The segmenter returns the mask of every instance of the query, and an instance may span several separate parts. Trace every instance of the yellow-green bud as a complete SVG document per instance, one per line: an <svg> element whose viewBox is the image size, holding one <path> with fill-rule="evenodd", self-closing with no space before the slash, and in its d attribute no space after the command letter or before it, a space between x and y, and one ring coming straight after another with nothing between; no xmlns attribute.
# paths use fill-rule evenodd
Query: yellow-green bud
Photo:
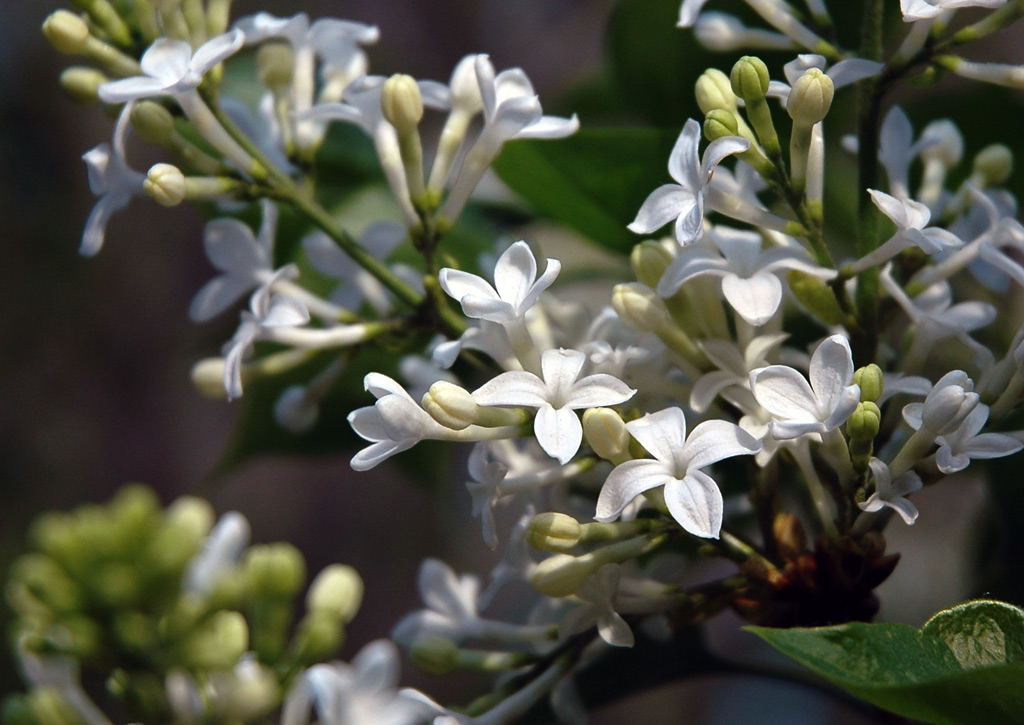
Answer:
<svg viewBox="0 0 1024 725"><path fill-rule="evenodd" d="M42 30L46 38L57 51L64 54L77 54L82 52L90 37L90 32L88 26L84 20L76 14L66 10L57 10L46 18L42 26Z"/></svg>
<svg viewBox="0 0 1024 725"><path fill-rule="evenodd" d="M793 85L787 100L787 110L791 118L796 122L808 125L812 125L823 120L829 111L834 95L834 85L832 79L819 69L811 68L804 73Z"/></svg>
<svg viewBox="0 0 1024 725"><path fill-rule="evenodd" d="M83 605L83 594L80 588L61 565L51 557L41 553L26 554L17 560L11 570L8 586L8 599L14 598L13 588L24 587L31 596L54 612L61 613L74 611ZM16 607L20 612L22 607Z"/></svg>
<svg viewBox="0 0 1024 725"><path fill-rule="evenodd" d="M708 69L698 78L695 88L696 101L702 113L707 114L714 110L720 109L735 112L738 107L737 98L732 88L729 77L719 69Z"/></svg>
<svg viewBox="0 0 1024 725"><path fill-rule="evenodd" d="M565 552L573 548L579 541L581 534L581 527L578 521L569 515L555 512L546 512L534 516L526 536L527 543L539 550L556 553Z"/></svg>
<svg viewBox="0 0 1024 725"><path fill-rule="evenodd" d="M127 564L116 562L110 562L95 569L92 573L87 585L93 598L103 606L115 609L134 605L138 603L141 584L136 570Z"/></svg>
<svg viewBox="0 0 1024 725"><path fill-rule="evenodd" d="M212 528L216 517L213 508L208 501L194 496L185 495L176 499L166 510L166 524L186 531L197 540L200 540L208 534Z"/></svg>
<svg viewBox="0 0 1024 725"><path fill-rule="evenodd" d="M344 629L343 624L333 612L329 613L323 610L309 612L301 621L296 639L297 647L297 656L301 661L309 663L322 661L333 656L342 645L344 638Z"/></svg>
<svg viewBox="0 0 1024 725"><path fill-rule="evenodd" d="M455 430L462 430L475 423L478 417L479 407L470 392L459 386L446 381L436 381L422 398L422 406L433 419L445 427Z"/></svg>
<svg viewBox="0 0 1024 725"><path fill-rule="evenodd" d="M458 647L452 640L440 636L428 635L416 640L410 648L410 658L415 666L426 673L436 675L444 675L450 673L458 667L460 651Z"/></svg>
<svg viewBox="0 0 1024 725"><path fill-rule="evenodd" d="M638 281L652 289L656 287L662 276L672 261L672 255L662 244L649 240L636 245L631 252L630 259L633 272Z"/></svg>
<svg viewBox="0 0 1024 725"><path fill-rule="evenodd" d="M840 325L846 319L833 291L825 282L815 275L799 270L791 270L787 275L787 281L793 294L810 313L827 325Z"/></svg>
<svg viewBox="0 0 1024 725"><path fill-rule="evenodd" d="M35 687L21 702L25 709L19 708L13 715L26 717L22 722L33 725L80 725L83 721L81 716L57 687ZM15 722L5 703L3 723Z"/></svg>
<svg viewBox="0 0 1024 725"><path fill-rule="evenodd" d="M881 413L877 405L873 402L860 402L846 424L846 431L852 441L872 441L878 433L880 426Z"/></svg>
<svg viewBox="0 0 1024 725"><path fill-rule="evenodd" d="M381 106L384 117L400 132L414 129L419 123L423 116L424 110L421 92L415 79L408 75L402 74L395 74L384 82L381 94Z"/></svg>
<svg viewBox="0 0 1024 725"><path fill-rule="evenodd" d="M582 561L568 554L556 554L541 562L537 565L531 578L531 583L534 588L543 595L555 598L568 596L574 594L585 582L592 572L593 568L592 563L588 561Z"/></svg>
<svg viewBox="0 0 1024 725"><path fill-rule="evenodd" d="M183 660L189 667L204 670L219 670L230 669L249 648L249 635L247 623L243 615L235 611L218 611L199 625L182 645Z"/></svg>
<svg viewBox="0 0 1024 725"><path fill-rule="evenodd" d="M655 332L669 320L669 313L663 301L647 286L637 283L618 284L613 288L612 305L620 319L630 328L640 332Z"/></svg>
<svg viewBox="0 0 1024 725"><path fill-rule="evenodd" d="M182 203L186 195L185 175L174 165L163 163L158 163L151 167L143 184L143 188L146 194L163 206L172 207Z"/></svg>
<svg viewBox="0 0 1024 725"><path fill-rule="evenodd" d="M170 112L161 104L151 101L141 101L133 107L130 117L132 127L141 138L150 143L164 145L170 141L174 132L174 121Z"/></svg>
<svg viewBox="0 0 1024 725"><path fill-rule="evenodd" d="M257 53L256 64L259 81L266 87L273 90L280 90L289 86L292 82L294 71L294 52L289 44L276 42L263 44Z"/></svg>
<svg viewBox="0 0 1024 725"><path fill-rule="evenodd" d="M312 612L324 612L345 623L352 621L362 602L364 587L362 580L354 568L339 564L332 564L321 571L314 579L307 594L306 601L307 609Z"/></svg>
<svg viewBox="0 0 1024 725"><path fill-rule="evenodd" d="M733 92L739 97L747 101L763 99L767 92L770 80L770 76L767 67L761 59L753 56L744 56L735 63L730 74L730 81Z"/></svg>
<svg viewBox="0 0 1024 725"><path fill-rule="evenodd" d="M609 408L590 408L585 411L582 418L583 430L587 442L598 456L617 464L629 458L628 451L630 436L620 415L615 411Z"/></svg>
<svg viewBox="0 0 1024 725"><path fill-rule="evenodd" d="M130 484L120 489L108 506L113 519L113 527L123 554L129 557L137 552L139 544L144 540L149 539L160 524L163 517L163 510L159 499L151 489L141 484Z"/></svg>
<svg viewBox="0 0 1024 725"><path fill-rule="evenodd" d="M703 126L704 137L710 141L729 136L735 136L739 134L739 129L736 116L734 112L723 109L716 109L711 111L706 115Z"/></svg>
<svg viewBox="0 0 1024 725"><path fill-rule="evenodd" d="M92 104L98 102L98 87L104 83L108 82L109 78L102 72L93 68L81 66L70 66L60 74L60 84L63 90L75 101Z"/></svg>
<svg viewBox="0 0 1024 725"><path fill-rule="evenodd" d="M137 653L145 653L156 650L160 644L156 622L150 617L138 611L130 610L116 613L112 621L112 630L120 646L129 651Z"/></svg>
<svg viewBox="0 0 1024 725"><path fill-rule="evenodd" d="M859 386L861 391L861 400L867 402L877 403L883 392L884 386L884 376L882 370L878 365L873 363L858 369L854 372L853 382Z"/></svg>
<svg viewBox="0 0 1024 725"><path fill-rule="evenodd" d="M1003 144L992 144L981 150L974 159L973 166L973 172L983 178L988 185L995 186L1003 183L1011 176L1013 169L1013 155L1011 150Z"/></svg>
<svg viewBox="0 0 1024 725"><path fill-rule="evenodd" d="M194 386L201 395L212 399L221 400L226 399L227 395L224 383L224 375L226 364L225 358L220 357L201 359L193 365L190 375ZM243 385L245 380L243 365Z"/></svg>
<svg viewBox="0 0 1024 725"><path fill-rule="evenodd" d="M286 600L295 596L305 583L306 577L305 561L297 548L285 542L254 546L247 551L243 564L243 570L251 591L255 596L281 600Z"/></svg>

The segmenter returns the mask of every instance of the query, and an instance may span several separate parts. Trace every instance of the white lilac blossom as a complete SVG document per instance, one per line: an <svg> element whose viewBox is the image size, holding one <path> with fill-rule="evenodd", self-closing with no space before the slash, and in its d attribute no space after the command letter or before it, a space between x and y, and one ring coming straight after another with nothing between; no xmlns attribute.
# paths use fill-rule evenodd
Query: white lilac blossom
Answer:
<svg viewBox="0 0 1024 725"><path fill-rule="evenodd" d="M572 610L562 622L560 626L560 634L570 635L585 631L595 624L600 638L610 645L621 647L632 647L635 640L630 627L616 610L616 597L618 593L622 567L618 564L610 563L604 565L588 578L576 592L574 596L582 601L581 605Z"/></svg>
<svg viewBox="0 0 1024 725"><path fill-rule="evenodd" d="M901 11L905 22L910 22L933 19L948 11L968 7L996 8L1006 4L1006 0L900 0Z"/></svg>
<svg viewBox="0 0 1024 725"><path fill-rule="evenodd" d="M701 158L699 152L701 129L697 121L690 119L685 125L670 155L668 167L671 177L678 183L663 185L650 194L641 207L636 218L628 227L637 234L650 234L675 218L674 233L677 241L684 246L696 240L702 234L706 193L716 167L728 156L746 151L750 145L747 140L737 137L724 137L711 142Z"/></svg>
<svg viewBox="0 0 1024 725"><path fill-rule="evenodd" d="M817 49L828 44L798 20L792 10L783 0L745 0L745 2L767 22L788 37L797 45L809 49ZM678 27L691 27L697 22L702 8L708 0L683 0L680 9L678 23Z"/></svg>
<svg viewBox="0 0 1024 725"><path fill-rule="evenodd" d="M766 367L770 364L769 357L775 356L778 346L787 338L786 334L776 334L758 336L751 339L742 350L735 344L719 339L706 339L701 344L701 349L717 369L704 374L694 383L689 401L690 406L696 413L703 413L708 410L717 396L721 394L731 402L736 403L736 393L730 389L739 388L746 397L750 397L750 374L753 370ZM751 398L748 403L755 403Z"/></svg>
<svg viewBox="0 0 1024 725"><path fill-rule="evenodd" d="M712 11L701 13L694 22L694 34L699 43L707 49L719 52L725 52L746 49L791 50L794 46L792 40L783 34L761 29L750 28L744 25L738 17L725 13Z"/></svg>
<svg viewBox="0 0 1024 725"><path fill-rule="evenodd" d="M812 434L821 434L835 430L852 414L860 400L860 387L852 382L854 369L849 341L841 335L833 335L820 343L812 355L809 366L809 382L795 369L782 365L773 365L750 372L750 384L756 401L772 414L773 419L769 426L773 436L779 441Z"/></svg>
<svg viewBox="0 0 1024 725"><path fill-rule="evenodd" d="M330 295L330 301L347 310L358 311L364 300L379 314L384 314L393 306L385 287L372 275L345 254L331 238L321 231L316 231L302 239L302 245L312 265L321 273L341 282ZM371 225L359 238L360 245L376 259L385 260L406 237L406 228L398 223L383 221Z"/></svg>
<svg viewBox="0 0 1024 725"><path fill-rule="evenodd" d="M656 291L662 298L671 296L690 280L705 276L720 277L722 294L735 311L750 325L761 326L775 315L782 300L783 285L777 274L796 269L828 279L836 273L814 264L800 248L776 247L762 251L762 236L756 233L719 226L709 230L707 235L718 249L718 254L708 248L692 246L681 250L662 276Z"/></svg>
<svg viewBox="0 0 1024 725"><path fill-rule="evenodd" d="M689 533L706 538L718 538L722 523L723 499L715 480L700 469L727 458L758 453L762 444L736 425L723 420L709 420L700 424L687 436L685 415L679 408L667 408L626 424L627 430L654 458L628 461L617 466L607 478L598 499L595 520L606 522L618 518L627 505L644 492L657 487L664 487L665 502L672 517Z"/></svg>
<svg viewBox="0 0 1024 725"><path fill-rule="evenodd" d="M905 497L922 488L923 483L918 475L912 471L905 471L893 482L889 467L879 459L872 457L868 463L874 479L875 490L868 499L858 505L862 510L869 513L875 513L887 507L897 512L907 525L913 525L917 520L919 513L915 505Z"/></svg>
<svg viewBox="0 0 1024 725"><path fill-rule="evenodd" d="M502 373L473 392L474 399L481 405L533 407L538 409L534 422L534 431L538 442L547 454L565 464L577 453L582 441L582 425L575 411L580 409L617 405L632 397L635 391L618 379L606 374L596 374L579 378L586 360L586 353L569 349L551 349L544 352L541 358L542 377L526 371L511 371Z"/></svg>
<svg viewBox="0 0 1024 725"><path fill-rule="evenodd" d="M129 120L133 104L127 103L119 116L113 133L112 144L102 143L84 154L81 158L86 162L90 191L100 197L89 216L85 226L79 252L85 256L92 256L99 252L103 244L107 223L113 213L127 206L132 197L143 195L143 183L147 176L129 167L125 155L125 142L130 125Z"/></svg>
<svg viewBox="0 0 1024 725"><path fill-rule="evenodd" d="M791 62L784 64L783 71L788 83L777 81L770 81L767 96L778 98L785 107L792 87L803 74L812 69L822 70L832 82L833 88L837 89L878 74L885 64L859 58L847 59L834 64L826 72L827 62L826 57L816 54L800 54Z"/></svg>
<svg viewBox="0 0 1024 725"><path fill-rule="evenodd" d="M936 465L942 473L951 474L965 469L973 459L986 459L1006 456L1020 451L1024 445L1019 439L1007 434L990 432L986 433L981 432L989 416L989 406L979 403L966 417L956 430L936 437L939 448L936 454Z"/></svg>

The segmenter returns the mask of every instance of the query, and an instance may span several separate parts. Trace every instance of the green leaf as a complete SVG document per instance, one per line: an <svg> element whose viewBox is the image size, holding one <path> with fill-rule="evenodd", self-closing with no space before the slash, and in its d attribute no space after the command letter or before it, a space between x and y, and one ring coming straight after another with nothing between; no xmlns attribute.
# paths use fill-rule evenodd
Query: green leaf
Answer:
<svg viewBox="0 0 1024 725"><path fill-rule="evenodd" d="M668 158L679 132L648 129L589 129L561 141L524 140L508 143L493 166L502 180L541 213L572 228L600 245L616 251L628 252L640 238L627 229L646 197L657 187L671 181L667 171Z"/></svg>
<svg viewBox="0 0 1024 725"><path fill-rule="evenodd" d="M828 627L799 629L746 628L786 655L858 697L897 714L930 723L1021 723L1024 715L1024 609L993 600L975 600L936 613L919 631L909 625L852 623Z"/></svg>

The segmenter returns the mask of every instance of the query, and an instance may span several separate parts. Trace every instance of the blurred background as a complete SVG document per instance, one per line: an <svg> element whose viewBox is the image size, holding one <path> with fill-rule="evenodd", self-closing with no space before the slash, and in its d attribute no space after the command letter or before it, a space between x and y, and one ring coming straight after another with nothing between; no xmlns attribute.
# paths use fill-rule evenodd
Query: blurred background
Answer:
<svg viewBox="0 0 1024 725"><path fill-rule="evenodd" d="M112 219L103 252L89 260L76 254L82 229L93 203L80 155L111 136L112 122L98 106L82 107L65 98L56 82L68 61L47 46L38 28L55 6L42 0L0 3L0 238L4 259L0 266L0 572L23 550L26 528L37 512L105 500L126 481L142 481L154 487L166 503L185 492L206 494L220 512L238 508L250 519L255 542L290 541L303 550L312 573L334 560L355 566L367 581L367 596L342 655L348 657L371 640L385 635L402 614L419 606L414 575L423 556L441 556L456 568L486 574L497 557L483 546L462 484L428 490L391 462L365 474L354 474L347 463L351 453L306 459L261 456L215 481L209 477L229 439L239 406L198 396L188 373L195 360L215 352L235 328L231 319L200 328L186 319L189 299L213 273L201 249L202 217L195 208L166 209L140 198ZM614 122L648 122L678 129L692 111L691 84L701 68L713 63L727 70L734 58L708 58L674 22L679 0L433 0L297 2L236 0L234 17L262 10L284 16L304 9L313 18L329 15L378 24L382 40L369 51L372 71L446 80L457 59L470 52L489 52L497 69L521 65L537 87L547 112L580 112L582 123L613 118L608 109L623 103L643 119L615 117ZM973 533L995 521L984 484L966 477L915 497L923 515L915 528L893 525L889 547L906 557L882 592L884 618L918 625L933 611L976 593L975 550L985 545ZM657 724L688 720L695 723L744 722L757 704L758 722L872 722L871 718L803 690L753 678L715 677L664 689L604 710L595 721L611 723L642 719ZM655 96L650 88L624 87L606 65L605 49L629 38L606 39L606 25L613 10L620 19L636 12L658 12L678 39L678 54L692 71ZM937 115L952 115L963 123L970 153L997 139L1024 149L1020 131L1021 95L975 87L970 96L956 96L961 84L949 83L911 114L916 128ZM712 645L733 656L767 656L725 616L709 632ZM1022 62L1023 35L1016 33L986 44L984 57ZM0 694L20 687L6 650L0 658ZM405 668L403 682L443 696L436 681ZM129 152L138 169L158 159L139 146ZM643 67L656 69L679 60L657 55L657 47ZM1007 556L1021 552L1004 541L985 550ZM1021 500L1015 490L1003 490L1001 504ZM904 90L900 103L917 93ZM1015 295L1002 301L1017 308Z"/></svg>

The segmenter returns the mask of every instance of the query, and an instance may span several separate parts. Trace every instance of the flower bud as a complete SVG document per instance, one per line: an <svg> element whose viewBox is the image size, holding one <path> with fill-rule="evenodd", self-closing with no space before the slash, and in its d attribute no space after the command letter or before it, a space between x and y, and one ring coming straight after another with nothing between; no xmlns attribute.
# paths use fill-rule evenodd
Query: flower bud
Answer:
<svg viewBox="0 0 1024 725"><path fill-rule="evenodd" d="M921 132L921 146L920 157L925 161L940 161L946 168L951 168L960 162L963 152L963 137L955 123L947 119L939 119L928 124Z"/></svg>
<svg viewBox="0 0 1024 725"><path fill-rule="evenodd" d="M767 67L761 59L753 56L743 56L733 67L730 74L730 83L735 94L746 101L750 101L764 98L767 93L770 77Z"/></svg>
<svg viewBox="0 0 1024 725"><path fill-rule="evenodd" d="M257 72L260 83L271 90L281 92L291 85L294 73L294 53L290 45L286 43L266 43L261 46L257 54L256 61Z"/></svg>
<svg viewBox="0 0 1024 725"><path fill-rule="evenodd" d="M438 675L445 675L458 668L460 651L458 647L451 639L434 635L429 635L417 639L410 648L410 657L414 665L419 669L429 674Z"/></svg>
<svg viewBox="0 0 1024 725"><path fill-rule="evenodd" d="M333 656L343 643L345 633L342 621L338 619L337 615L323 610L315 610L308 613L300 622L294 646L297 659L302 662L311 663L322 661Z"/></svg>
<svg viewBox="0 0 1024 725"><path fill-rule="evenodd" d="M187 532L189 536L199 542L210 533L216 518L213 508L206 500L193 496L186 495L180 497L171 503L166 510L165 517L165 525Z"/></svg>
<svg viewBox="0 0 1024 725"><path fill-rule="evenodd" d="M395 74L384 82L381 94L381 106L384 117L400 132L412 130L418 125L424 114L422 95L415 79L408 75L402 74Z"/></svg>
<svg viewBox="0 0 1024 725"><path fill-rule="evenodd" d="M71 66L63 71L60 76L60 84L63 90L75 101L92 104L98 102L98 87L110 80L106 75L97 69L81 66Z"/></svg>
<svg viewBox="0 0 1024 725"><path fill-rule="evenodd" d="M982 177L988 186L997 186L1005 182L1012 175L1013 165L1013 155L1011 150L1003 144L992 144L981 150L974 159L973 166L973 174Z"/></svg>
<svg viewBox="0 0 1024 725"><path fill-rule="evenodd" d="M193 384L200 394L206 397L219 400L226 399L227 393L224 384L224 373L226 365L225 359L221 357L213 357L200 360L193 365L190 375ZM243 385L245 380L243 366Z"/></svg>
<svg viewBox="0 0 1024 725"><path fill-rule="evenodd" d="M477 55L471 54L461 59L453 71L450 84L452 107L458 109L467 114L475 114L482 110L483 106L479 83L476 73L476 63Z"/></svg>
<svg viewBox="0 0 1024 725"><path fill-rule="evenodd" d="M787 275L787 281L791 291L800 303L816 318L828 325L838 325L843 323L845 316L837 300L833 291L825 282L815 275L799 270L791 270Z"/></svg>
<svg viewBox="0 0 1024 725"><path fill-rule="evenodd" d="M573 548L579 541L581 534L581 527L578 521L569 515L555 512L546 512L534 516L526 536L527 543L539 550L556 553L565 552Z"/></svg>
<svg viewBox="0 0 1024 725"><path fill-rule="evenodd" d="M694 26L694 34L699 43L705 48L718 52L730 52L749 46L747 41L750 35L747 29L739 19L734 16L724 13L714 11L701 13Z"/></svg>
<svg viewBox="0 0 1024 725"><path fill-rule="evenodd" d="M301 553L291 544L281 542L272 544L251 547L247 552L243 566L246 578L252 591L255 596L273 599L286 600L295 596L302 587L306 578L306 567Z"/></svg>
<svg viewBox="0 0 1024 725"><path fill-rule="evenodd" d="M729 136L735 136L739 134L739 128L736 116L734 112L723 109L717 109L711 111L706 115L703 126L704 137L710 141Z"/></svg>
<svg viewBox="0 0 1024 725"><path fill-rule="evenodd" d="M162 145L169 143L174 133L174 122L171 113L161 104L151 101L141 101L133 107L130 117L132 127L141 138L147 142Z"/></svg>
<svg viewBox="0 0 1024 725"><path fill-rule="evenodd" d="M725 110L735 112L738 107L737 98L732 88L729 78L724 72L714 68L706 70L698 79L695 88L696 101L702 113L707 114L714 110Z"/></svg>
<svg viewBox="0 0 1024 725"><path fill-rule="evenodd" d="M669 320L669 313L663 301L647 286L637 283L617 284L613 290L612 305L620 319L630 328L639 332L653 332L662 327Z"/></svg>
<svg viewBox="0 0 1024 725"><path fill-rule="evenodd" d="M846 431L852 441L872 441L879 432L881 415L880 410L874 402L860 402L846 424Z"/></svg>
<svg viewBox="0 0 1024 725"><path fill-rule="evenodd" d="M205 620L194 630L181 647L182 659L191 668L202 670L223 670L232 668L249 647L249 632L245 617L238 611L219 611Z"/></svg>
<svg viewBox="0 0 1024 725"><path fill-rule="evenodd" d="M584 561L567 554L556 554L541 562L537 565L531 578L531 584L537 591L546 596L556 598L572 595L582 586L593 571L593 564L590 560Z"/></svg>
<svg viewBox="0 0 1024 725"><path fill-rule="evenodd" d="M319 405L317 400L309 395L305 387L296 385L286 388L279 397L274 406L274 418L281 427L293 434L298 435L309 431L316 425L319 415Z"/></svg>
<svg viewBox="0 0 1024 725"><path fill-rule="evenodd" d="M829 111L834 95L834 85L832 79L819 69L811 68L804 73L793 85L787 100L787 112L795 122L808 125L812 125L823 120Z"/></svg>
<svg viewBox="0 0 1024 725"><path fill-rule="evenodd" d="M929 394L923 407L922 415L923 425L937 435L946 435L955 431L980 402L980 398L977 393L969 392L959 385L954 384L945 386Z"/></svg>
<svg viewBox="0 0 1024 725"><path fill-rule="evenodd" d="M42 26L42 31L45 37L58 52L65 54L78 54L83 51L90 37L90 31L85 21L77 15L67 10L57 10L46 18Z"/></svg>
<svg viewBox="0 0 1024 725"><path fill-rule="evenodd" d="M582 418L584 434L587 442L598 456L617 464L629 459L628 451L630 436L620 415L615 411L609 408L590 408L585 411Z"/></svg>
<svg viewBox="0 0 1024 725"><path fill-rule="evenodd" d="M127 651L141 654L157 650L161 644L155 620L139 611L128 610L115 613L111 623L112 632L119 646Z"/></svg>
<svg viewBox="0 0 1024 725"><path fill-rule="evenodd" d="M878 365L873 363L858 369L854 373L853 382L859 386L861 391L861 401L877 403L883 392L884 388L884 376L881 369Z"/></svg>
<svg viewBox="0 0 1024 725"><path fill-rule="evenodd" d="M361 605L364 591L363 581L353 567L337 564L332 564L321 571L312 582L306 597L306 608L312 612L326 612L345 623L352 621Z"/></svg>
<svg viewBox="0 0 1024 725"><path fill-rule="evenodd" d="M470 392L455 384L442 380L434 383L422 399L422 406L433 419L442 425L453 430L462 430L475 423L478 417L479 407Z"/></svg>
<svg viewBox="0 0 1024 725"><path fill-rule="evenodd" d="M186 195L185 175L174 165L163 163L158 163L151 167L143 184L143 188L146 194L163 206L172 207L182 203Z"/></svg>
<svg viewBox="0 0 1024 725"><path fill-rule="evenodd" d="M656 287L673 258L670 252L660 243L649 240L636 245L631 252L630 259L632 270L638 281L652 289Z"/></svg>

